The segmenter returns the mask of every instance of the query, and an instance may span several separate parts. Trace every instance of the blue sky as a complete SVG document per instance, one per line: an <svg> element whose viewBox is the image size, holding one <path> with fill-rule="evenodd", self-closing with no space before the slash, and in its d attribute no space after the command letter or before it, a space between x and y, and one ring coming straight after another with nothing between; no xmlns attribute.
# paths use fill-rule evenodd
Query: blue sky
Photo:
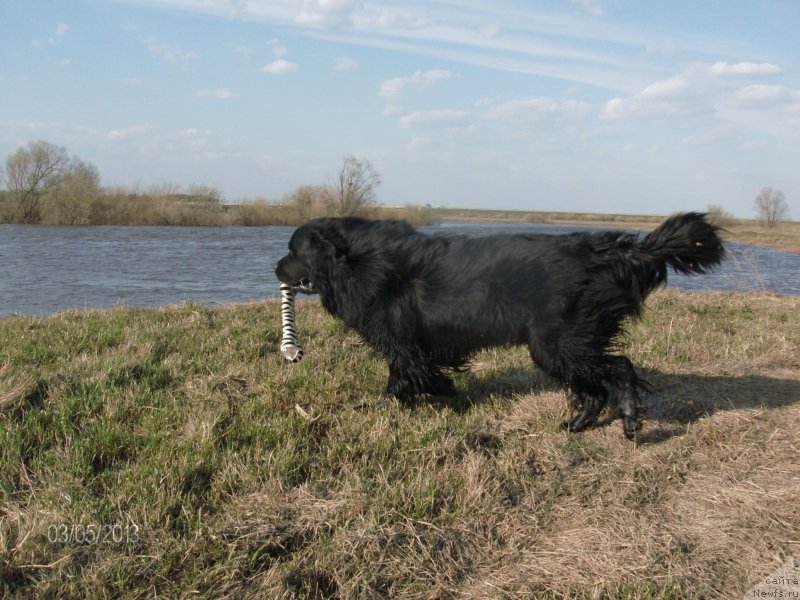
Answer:
<svg viewBox="0 0 800 600"><path fill-rule="evenodd" d="M437 206L662 214L717 204L739 216L751 216L754 197L764 185L784 191L793 218L800 218L800 2L747 0L529 0L402 1L316 0L2 0L0 14L0 159L32 139L46 139L97 165L105 185L202 184L217 186L228 200L257 197L279 199L300 185L328 183L347 154L370 159L383 181L378 193L383 204L428 203Z"/></svg>

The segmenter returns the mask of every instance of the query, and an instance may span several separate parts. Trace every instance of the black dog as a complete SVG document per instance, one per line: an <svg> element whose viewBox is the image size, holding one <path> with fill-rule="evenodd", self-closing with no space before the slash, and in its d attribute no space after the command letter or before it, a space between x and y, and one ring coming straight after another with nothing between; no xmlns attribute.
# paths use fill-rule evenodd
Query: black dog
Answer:
<svg viewBox="0 0 800 600"><path fill-rule="evenodd" d="M289 242L289 254L280 260L275 270L278 279L308 293L319 293L324 308L357 332L388 362L390 373L386 393L407 401L421 394L450 395L456 391L447 371L462 367L472 352L492 346L527 344L534 362L553 378L571 388L581 409L565 426L574 432L593 426L612 393L617 402L626 437L631 438L639 427L639 391L645 387L629 359L613 352L623 319L637 316L647 295L666 280L668 266L681 273L702 273L724 259L724 249L716 228L700 213L674 215L646 237L616 232L580 233L559 236L522 234L476 237L421 234L403 221L373 221L355 217L315 219L297 229Z"/></svg>

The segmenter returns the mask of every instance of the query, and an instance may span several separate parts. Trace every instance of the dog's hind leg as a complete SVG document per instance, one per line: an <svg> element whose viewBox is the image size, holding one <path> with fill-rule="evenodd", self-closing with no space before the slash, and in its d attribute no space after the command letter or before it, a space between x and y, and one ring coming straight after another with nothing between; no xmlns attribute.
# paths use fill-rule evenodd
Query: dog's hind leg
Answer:
<svg viewBox="0 0 800 600"><path fill-rule="evenodd" d="M624 372L622 380L618 385L619 393L619 406L618 411L623 423L624 436L628 439L634 439L636 431L641 428L641 420L639 416L639 410L641 406L639 390L647 387L646 383L640 380L631 361L625 356L614 357L619 369Z"/></svg>
<svg viewBox="0 0 800 600"><path fill-rule="evenodd" d="M529 343L530 354L534 362L548 375L560 383L571 387L578 401L580 409L577 415L562 424L562 428L575 432L585 430L595 424L608 399L608 392L603 386L591 383L594 362L573 349L568 356L561 352L557 346L552 341L548 344L539 343L539 339L533 338ZM592 355L587 351L586 356Z"/></svg>
<svg viewBox="0 0 800 600"><path fill-rule="evenodd" d="M599 388L590 393L584 392L577 392L581 408L578 414L568 421L562 423L562 428L575 432L582 431L593 426L596 422L608 399L608 393L605 389Z"/></svg>
<svg viewBox="0 0 800 600"><path fill-rule="evenodd" d="M622 419L624 435L627 439L631 440L635 438L635 433L640 429L642 424L640 416L641 405L640 392L649 388L648 384L639 378L630 360L623 356L610 357L613 364L609 371L616 376L609 388L611 393L611 403L615 405L615 409L600 425L607 425L618 418Z"/></svg>
<svg viewBox="0 0 800 600"><path fill-rule="evenodd" d="M630 440L634 439L636 431L641 428L641 420L639 416L640 400L639 396L636 390L631 388L626 388L620 395L619 412L623 422L623 431L626 438Z"/></svg>
<svg viewBox="0 0 800 600"><path fill-rule="evenodd" d="M572 418L562 423L562 428L575 432L583 431L594 426L597 422L600 414L606 406L612 393L619 398L619 415L622 416L625 435L631 439L640 425L638 414L639 403L638 390L642 386L632 364L626 357L607 354L596 350L597 346L603 347L604 343L596 343L589 346L580 346L572 343L565 352L551 341L549 345L530 343L531 355L535 363L550 376L571 388L578 402L579 410Z"/></svg>
<svg viewBox="0 0 800 600"><path fill-rule="evenodd" d="M625 356L606 355L602 363L602 368L600 376L603 380L602 394L595 393L579 395L583 402L583 407L580 413L564 425L571 431L579 431L594 425L608 398L608 390L614 391L619 403L614 418L618 415L622 419L624 436L629 440L633 440L637 430L641 429L639 390L646 387L646 383L640 380L630 360Z"/></svg>

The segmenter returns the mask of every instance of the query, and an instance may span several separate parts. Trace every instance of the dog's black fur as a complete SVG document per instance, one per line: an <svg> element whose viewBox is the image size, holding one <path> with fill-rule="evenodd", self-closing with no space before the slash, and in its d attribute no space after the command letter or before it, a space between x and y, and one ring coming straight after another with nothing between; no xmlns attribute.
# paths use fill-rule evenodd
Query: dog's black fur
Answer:
<svg viewBox="0 0 800 600"><path fill-rule="evenodd" d="M279 280L320 296L324 308L360 334L372 348L389 362L389 378L386 393L407 401L421 394L450 395L456 392L447 371L463 366L471 353L487 347L527 343L534 363L555 379L571 388L581 409L565 426L574 432L593 426L611 394L617 402L625 435L631 439L639 425L639 392L644 386L629 359L613 352L623 319L637 316L647 295L666 280L668 267L685 274L701 273L721 262L725 252L716 227L708 223L702 213L674 215L646 237L616 232L580 233L559 236L522 234L477 237L422 234L403 221L373 221L355 217L315 219L296 229L289 243L289 254L280 260L275 270Z"/></svg>

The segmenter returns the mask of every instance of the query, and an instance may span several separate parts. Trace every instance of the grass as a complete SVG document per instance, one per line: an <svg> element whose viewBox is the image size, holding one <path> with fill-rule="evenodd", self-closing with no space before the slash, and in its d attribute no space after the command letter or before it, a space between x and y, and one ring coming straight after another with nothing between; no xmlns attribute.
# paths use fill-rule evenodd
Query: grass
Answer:
<svg viewBox="0 0 800 600"><path fill-rule="evenodd" d="M732 225L730 238L741 243L770 246L780 251L794 253L800 253L800 224L796 221L779 223L772 229L768 229L753 221L740 221Z"/></svg>
<svg viewBox="0 0 800 600"><path fill-rule="evenodd" d="M644 224L658 225L663 220L664 216L575 212L488 209L436 208L432 210L434 216L440 219L451 220L485 220L501 222L509 221L514 222L541 223L575 223L588 224L597 223L603 226L610 224L617 224L623 226L627 224L639 225Z"/></svg>
<svg viewBox="0 0 800 600"><path fill-rule="evenodd" d="M629 327L623 347L655 389L644 403L649 417L636 445L624 440L619 423L574 436L558 429L568 410L567 396L531 366L523 348L488 351L476 356L470 372L457 375L458 399L423 403L411 409L380 396L387 368L314 302L299 303L298 323L307 358L293 366L278 355L279 311L275 301L210 309L195 305L64 313L46 318L0 319L0 596L7 598L613 598L642 599L737 597L800 551L800 299L766 294L690 294L666 289L652 296L643 320Z"/></svg>

